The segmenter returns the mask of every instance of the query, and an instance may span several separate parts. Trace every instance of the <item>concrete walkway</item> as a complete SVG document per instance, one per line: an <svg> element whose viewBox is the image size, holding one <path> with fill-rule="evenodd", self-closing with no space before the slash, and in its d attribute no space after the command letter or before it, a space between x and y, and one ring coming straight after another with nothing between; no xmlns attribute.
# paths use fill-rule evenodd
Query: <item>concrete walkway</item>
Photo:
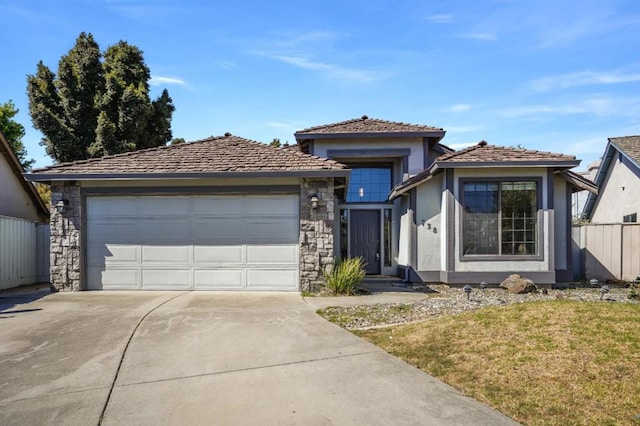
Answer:
<svg viewBox="0 0 640 426"><path fill-rule="evenodd" d="M281 293L151 292L87 292L83 293L0 296L0 425L44 424L90 425L143 424L271 424L330 425L392 424L441 425L514 424L511 420L478 402L460 395L455 390L319 317L299 295Z"/></svg>

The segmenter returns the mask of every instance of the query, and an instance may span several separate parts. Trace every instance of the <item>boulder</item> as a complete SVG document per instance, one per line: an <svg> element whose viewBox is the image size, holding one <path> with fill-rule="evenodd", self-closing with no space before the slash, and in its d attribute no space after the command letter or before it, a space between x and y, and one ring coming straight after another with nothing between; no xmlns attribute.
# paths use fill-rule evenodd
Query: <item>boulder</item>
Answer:
<svg viewBox="0 0 640 426"><path fill-rule="evenodd" d="M533 281L527 278L521 276L517 274L512 274L503 281L501 282L500 287L506 289L508 293L517 294L522 294L534 292L537 292L537 287Z"/></svg>

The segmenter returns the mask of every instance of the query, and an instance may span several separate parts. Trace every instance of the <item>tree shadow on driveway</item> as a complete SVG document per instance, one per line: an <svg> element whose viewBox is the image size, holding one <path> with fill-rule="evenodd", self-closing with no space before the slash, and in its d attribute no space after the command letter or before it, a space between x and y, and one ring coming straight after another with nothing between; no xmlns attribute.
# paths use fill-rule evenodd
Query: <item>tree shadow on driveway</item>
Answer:
<svg viewBox="0 0 640 426"><path fill-rule="evenodd" d="M18 314L40 311L40 308L13 309L23 305L27 305L52 293L48 284L41 284L39 285L27 286L0 291L0 319L7 318L11 318Z"/></svg>

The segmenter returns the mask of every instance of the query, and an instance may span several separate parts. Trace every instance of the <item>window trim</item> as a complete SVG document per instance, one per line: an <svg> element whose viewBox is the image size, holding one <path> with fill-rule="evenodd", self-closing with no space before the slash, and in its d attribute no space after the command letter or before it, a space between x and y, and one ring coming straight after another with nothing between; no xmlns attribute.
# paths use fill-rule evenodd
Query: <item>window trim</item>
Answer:
<svg viewBox="0 0 640 426"><path fill-rule="evenodd" d="M520 176L516 177L501 176L499 177L466 177L458 179L458 206L456 207L459 213L458 221L459 237L456 243L458 244L459 260L464 262L505 261L540 261L544 260L544 215L542 191L543 191L543 178L540 176L524 177ZM532 255L514 255L484 254L464 254L464 191L464 184L475 182L484 183L487 182L494 182L500 184L507 182L534 182L536 185L536 220L538 244L537 245L537 253Z"/></svg>
<svg viewBox="0 0 640 426"><path fill-rule="evenodd" d="M637 212L636 212L625 215L623 215L623 223L638 223L637 216Z"/></svg>

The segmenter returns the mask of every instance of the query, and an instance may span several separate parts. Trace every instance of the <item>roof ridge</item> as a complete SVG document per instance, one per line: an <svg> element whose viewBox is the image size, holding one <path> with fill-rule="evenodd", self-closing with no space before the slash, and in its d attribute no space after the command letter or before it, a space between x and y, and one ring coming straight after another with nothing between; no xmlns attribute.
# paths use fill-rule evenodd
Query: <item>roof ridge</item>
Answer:
<svg viewBox="0 0 640 426"><path fill-rule="evenodd" d="M444 132L443 128L420 124L410 123L401 121L397 121L387 120L370 117L366 115L361 116L363 117L358 118L350 119L338 122L314 126L296 131L295 133L299 133L308 132L315 130L321 129L325 129L358 122L363 121L372 121L387 124L394 124L399 125L426 128L436 129Z"/></svg>

